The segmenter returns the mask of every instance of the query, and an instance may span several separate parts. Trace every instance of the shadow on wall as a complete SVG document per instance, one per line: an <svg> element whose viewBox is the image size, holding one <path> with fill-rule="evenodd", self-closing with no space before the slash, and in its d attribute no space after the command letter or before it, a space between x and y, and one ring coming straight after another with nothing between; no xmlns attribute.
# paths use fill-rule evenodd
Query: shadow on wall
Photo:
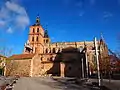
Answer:
<svg viewBox="0 0 120 90"><path fill-rule="evenodd" d="M82 63L81 59L83 58L84 72L84 73L86 72L85 69L85 57L84 53L80 53L77 48L69 47L64 49L63 48L62 52L57 53L57 54L54 60L53 59L53 63L54 63L52 68L50 68L47 72L47 74L52 74L52 76L59 76L64 75L64 77L76 77L81 78L82 76ZM63 73L62 71L63 68Z"/></svg>

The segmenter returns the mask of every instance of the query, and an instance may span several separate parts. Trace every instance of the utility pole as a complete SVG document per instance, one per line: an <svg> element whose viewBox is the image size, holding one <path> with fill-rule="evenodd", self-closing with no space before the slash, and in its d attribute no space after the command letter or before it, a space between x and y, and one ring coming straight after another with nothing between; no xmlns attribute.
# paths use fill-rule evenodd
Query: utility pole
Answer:
<svg viewBox="0 0 120 90"><path fill-rule="evenodd" d="M95 46L95 52L97 64L97 68L98 80L99 86L101 86L100 75L100 73L99 63L98 56L98 48L97 41L96 36L94 40Z"/></svg>
<svg viewBox="0 0 120 90"><path fill-rule="evenodd" d="M89 74L88 67L88 63L87 52L87 48L85 43L84 41L85 46L86 50L85 48L85 52L86 64L86 77L88 80L88 72Z"/></svg>
<svg viewBox="0 0 120 90"><path fill-rule="evenodd" d="M82 63L82 77L84 80L84 67L83 58L81 59Z"/></svg>
<svg viewBox="0 0 120 90"><path fill-rule="evenodd" d="M86 62L86 77L88 80L88 60L87 55L87 51L85 52Z"/></svg>
<svg viewBox="0 0 120 90"><path fill-rule="evenodd" d="M81 53L83 50L84 49L80 47L79 49L80 55L82 55L81 59L82 65L82 77L84 80L84 65L83 58L83 54Z"/></svg>

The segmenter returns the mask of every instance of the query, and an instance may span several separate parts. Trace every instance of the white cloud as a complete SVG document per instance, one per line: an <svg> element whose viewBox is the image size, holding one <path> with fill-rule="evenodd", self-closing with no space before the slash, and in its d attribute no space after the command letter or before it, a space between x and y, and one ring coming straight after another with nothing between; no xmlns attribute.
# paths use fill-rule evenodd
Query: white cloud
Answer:
<svg viewBox="0 0 120 90"><path fill-rule="evenodd" d="M95 5L97 0L62 0L63 4L65 4L67 6L72 6L70 5L75 6L76 6L80 8L84 8L83 5L84 7L86 2L87 2L91 5ZM120 0L117 0L119 1L120 1Z"/></svg>
<svg viewBox="0 0 120 90"><path fill-rule="evenodd" d="M9 13L10 13L9 10L4 7L3 6L0 10L0 17L1 19L5 19L5 20L10 18Z"/></svg>
<svg viewBox="0 0 120 90"><path fill-rule="evenodd" d="M26 13L25 9L21 6L13 2L11 2L7 1L5 4L8 9L9 10L15 12L13 13L22 14L26 14Z"/></svg>
<svg viewBox="0 0 120 90"><path fill-rule="evenodd" d="M113 14L109 12L104 12L103 14L103 18L108 18L113 16Z"/></svg>
<svg viewBox="0 0 120 90"><path fill-rule="evenodd" d="M11 27L10 27L7 29L7 33L13 33L13 31Z"/></svg>
<svg viewBox="0 0 120 90"><path fill-rule="evenodd" d="M0 21L0 26L4 26L5 25L5 21L1 20Z"/></svg>
<svg viewBox="0 0 120 90"><path fill-rule="evenodd" d="M25 29L25 27L29 24L29 20L28 16L24 15L20 15L18 16L17 16L15 21L17 25L17 27L22 27L20 28Z"/></svg>
<svg viewBox="0 0 120 90"><path fill-rule="evenodd" d="M4 28L8 28L6 31L6 32L13 33L13 31L19 30L23 30L27 27L25 26L28 26L30 21L27 13L24 7L20 5L16 2L18 0L10 0L12 1L8 1L4 2L4 4L0 9L0 25L4 25ZM8 27L11 26L13 27Z"/></svg>

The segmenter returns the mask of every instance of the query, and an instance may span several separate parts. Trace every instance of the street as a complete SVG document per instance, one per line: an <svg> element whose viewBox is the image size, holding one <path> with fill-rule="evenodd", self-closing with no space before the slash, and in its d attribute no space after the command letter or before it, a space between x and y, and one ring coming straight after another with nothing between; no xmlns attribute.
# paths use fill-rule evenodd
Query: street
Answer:
<svg viewBox="0 0 120 90"><path fill-rule="evenodd" d="M14 90L81 90L79 89L84 90L89 90L86 88L81 87L83 86L74 85L76 84L65 83L61 83L52 79L47 77L46 78L42 78L38 77L40 78L36 77L32 78L28 77L24 77L22 78L21 78L18 80L16 84L14 84L13 89Z"/></svg>
<svg viewBox="0 0 120 90"><path fill-rule="evenodd" d="M68 79L66 78L59 78L55 79L57 78L43 77L31 77L33 78L29 77L23 77L19 79L18 79L17 83L13 85L13 90L99 90L99 89L93 86L86 86L84 82L84 84L80 84L76 85L74 82L74 80L68 81ZM110 80L104 80L103 85L109 88L103 89L100 90L120 90L120 85L119 87L120 82L119 80L115 81L117 80L111 80L110 84L109 81ZM96 82L98 80L94 79L90 79L88 83Z"/></svg>
<svg viewBox="0 0 120 90"><path fill-rule="evenodd" d="M120 80L115 80L103 79L102 85L103 85L111 89L112 90L120 90ZM97 82L97 79L90 79L91 82Z"/></svg>

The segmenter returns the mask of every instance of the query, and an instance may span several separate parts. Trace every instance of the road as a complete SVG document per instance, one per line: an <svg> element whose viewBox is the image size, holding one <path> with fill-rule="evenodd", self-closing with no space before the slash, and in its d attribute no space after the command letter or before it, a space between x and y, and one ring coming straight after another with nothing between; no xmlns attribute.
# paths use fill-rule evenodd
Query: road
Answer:
<svg viewBox="0 0 120 90"><path fill-rule="evenodd" d="M48 77L43 77L45 78L41 77L31 77L33 78L29 77L23 77L19 79L15 85L14 83L13 90L96 90L98 89L94 89L91 87L82 85L81 83L81 85L77 85L71 82L66 81L66 77L65 79L59 78L60 79L55 79ZM104 79L103 84L104 85L110 89L102 89L105 90L120 90L120 80L111 80L111 81L109 84L109 80ZM95 79L90 79L89 82L90 83L98 81Z"/></svg>
<svg viewBox="0 0 120 90"><path fill-rule="evenodd" d="M112 90L120 90L120 80L110 80L109 82L109 79L103 79L103 80L102 84L111 89ZM91 82L98 82L97 79L90 79Z"/></svg>
<svg viewBox="0 0 120 90"><path fill-rule="evenodd" d="M57 81L50 78L45 77L47 78L42 78L38 77L40 78L36 77L32 78L26 77L28 78L24 77L22 78L20 78L15 85L14 84L13 90L89 90L86 88L84 88L81 86L76 85L72 84L68 83L70 84L64 83L62 83Z"/></svg>

